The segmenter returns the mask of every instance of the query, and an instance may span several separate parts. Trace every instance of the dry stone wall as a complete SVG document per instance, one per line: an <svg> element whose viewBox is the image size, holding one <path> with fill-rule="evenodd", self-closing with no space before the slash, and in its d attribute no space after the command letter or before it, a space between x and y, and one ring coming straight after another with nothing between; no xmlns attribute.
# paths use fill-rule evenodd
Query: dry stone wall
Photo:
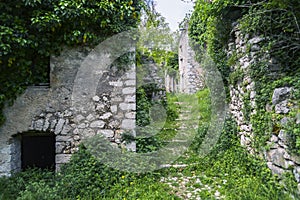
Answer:
<svg viewBox="0 0 300 200"><path fill-rule="evenodd" d="M166 70L165 73L165 84L166 92L178 92L179 88L178 90L178 74L177 70L172 69L170 70Z"/></svg>
<svg viewBox="0 0 300 200"><path fill-rule="evenodd" d="M195 93L199 90L204 88L203 70L195 59L195 54L190 45L189 46L188 28L187 24L184 29L182 31L179 43L179 92L184 93L191 94Z"/></svg>
<svg viewBox="0 0 300 200"><path fill-rule="evenodd" d="M119 70L119 66L113 65L110 69L99 71L99 80L96 93L86 104L92 105L90 110L79 112L72 103L74 95L72 95L74 83L78 70L84 60L91 50L87 48L79 48L77 49L68 49L62 52L60 56L51 58L50 87L29 87L20 97L19 96L12 107L7 106L4 112L7 119L5 123L0 129L0 176L8 175L21 169L21 138L23 133L31 131L37 134L44 132L48 132L55 135L55 162L57 170L63 164L69 161L72 153L76 152L81 141L85 138L100 134L104 135L117 148L125 148L129 150L135 151L135 143L126 144L122 142L122 134L129 131L134 136L136 105L136 75L134 62L124 70Z"/></svg>
<svg viewBox="0 0 300 200"><path fill-rule="evenodd" d="M244 56L238 59L237 64L231 67L232 75L234 72L236 76L239 76L236 81L236 82L230 85L229 86L231 100L229 105L229 109L236 121L240 131L239 132L240 140L242 145L247 147L250 152L254 153L254 149L253 149L251 144L253 136L252 131L252 125L250 122L250 116L256 112L255 98L256 94L255 87L255 82L251 78L249 73L249 69L250 65L256 62L256 54L259 49L258 43L261 41L259 38L254 38L248 41L248 37L243 37L239 30L235 26L231 34L232 36L230 41L228 45L228 56L232 56L234 54L243 54ZM255 49L253 48L250 54L246 54L247 43L248 44L257 46ZM245 112L246 104L246 100L251 106L251 111L247 113Z"/></svg>
<svg viewBox="0 0 300 200"><path fill-rule="evenodd" d="M250 37L247 35L242 35L238 29L238 25L234 23L230 41L228 45L228 56L232 56L233 54L244 55L238 59L236 64L232 66L231 75L236 80L229 86L230 92L230 96L229 111L237 122L241 144L247 148L249 152L261 154L265 159L269 168L276 174L281 175L285 172L289 171L293 173L296 179L300 184L300 158L290 153L288 145L289 138L287 132L283 129L289 121L300 125L300 115L298 114L296 118L292 119L288 116L291 111L296 105L290 103L291 98L291 94L295 88L289 87L281 87L275 88L272 94L272 103L265 105L265 109L267 112L274 113L280 116L280 124L278 127L274 127L274 125L270 124L270 129L278 129L273 131L267 143L268 148L262 152L258 152L254 147L253 143L254 139L253 130L253 124L251 124L251 118L257 111L256 99L257 97L256 85L255 81L251 79L250 72L250 66L260 61L261 59L269 59L269 76L277 76L279 67L277 62L273 58L269 58L267 54L262 58L258 54L263 38L257 37L248 38Z"/></svg>

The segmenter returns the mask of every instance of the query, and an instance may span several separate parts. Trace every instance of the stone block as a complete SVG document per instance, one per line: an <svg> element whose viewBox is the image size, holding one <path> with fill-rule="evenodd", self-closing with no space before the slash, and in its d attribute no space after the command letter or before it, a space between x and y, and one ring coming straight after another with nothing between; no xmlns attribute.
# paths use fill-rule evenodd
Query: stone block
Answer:
<svg viewBox="0 0 300 200"><path fill-rule="evenodd" d="M59 120L55 128L55 132L54 130L55 135L56 135L60 134L64 125L65 121L64 119L59 119Z"/></svg>
<svg viewBox="0 0 300 200"><path fill-rule="evenodd" d="M247 146L251 144L251 139L247 137L246 137L243 135L241 135L241 145L243 146Z"/></svg>
<svg viewBox="0 0 300 200"><path fill-rule="evenodd" d="M106 111L105 106L104 104L98 104L95 109L97 111L101 112L105 112Z"/></svg>
<svg viewBox="0 0 300 200"><path fill-rule="evenodd" d="M73 128L69 125L65 125L62 130L61 133L63 135L67 135L69 132L70 134L70 132L72 129Z"/></svg>
<svg viewBox="0 0 300 200"><path fill-rule="evenodd" d="M290 120L290 118L289 117L285 117L280 120L280 124L283 126L287 125L287 124Z"/></svg>
<svg viewBox="0 0 300 200"><path fill-rule="evenodd" d="M260 50L261 49L259 45L258 45L255 44L251 46L251 50L252 52L256 52Z"/></svg>
<svg viewBox="0 0 300 200"><path fill-rule="evenodd" d="M109 123L109 128L114 129L115 129L119 128L120 124L119 120L114 120Z"/></svg>
<svg viewBox="0 0 300 200"><path fill-rule="evenodd" d="M130 103L135 103L136 101L136 95L127 95L129 96L125 96L125 102Z"/></svg>
<svg viewBox="0 0 300 200"><path fill-rule="evenodd" d="M36 121L34 127L35 130L42 131L43 129L44 124L44 120L42 119L40 119Z"/></svg>
<svg viewBox="0 0 300 200"><path fill-rule="evenodd" d="M56 142L63 142L72 141L72 137L70 136L56 136Z"/></svg>
<svg viewBox="0 0 300 200"><path fill-rule="evenodd" d="M120 112L116 115L114 115L114 119L120 120L124 119L124 114L121 112Z"/></svg>
<svg viewBox="0 0 300 200"><path fill-rule="evenodd" d="M47 131L50 126L49 118L46 118L44 123L43 130L43 131Z"/></svg>
<svg viewBox="0 0 300 200"><path fill-rule="evenodd" d="M87 127L87 124L86 123L82 123L78 125L78 128L83 129Z"/></svg>
<svg viewBox="0 0 300 200"><path fill-rule="evenodd" d="M55 162L58 164L68 163L70 160L72 155L70 154L57 154L55 157Z"/></svg>
<svg viewBox="0 0 300 200"><path fill-rule="evenodd" d="M80 141L80 136L79 135L75 135L73 138L74 141Z"/></svg>
<svg viewBox="0 0 300 200"><path fill-rule="evenodd" d="M295 167L293 170L293 173L295 178L298 183L300 182L300 168L299 167Z"/></svg>
<svg viewBox="0 0 300 200"><path fill-rule="evenodd" d="M116 87L122 87L123 86L123 82L121 81L111 81L110 80L109 85Z"/></svg>
<svg viewBox="0 0 300 200"><path fill-rule="evenodd" d="M125 111L132 110L136 110L136 104L132 103L120 103L119 107L120 107L121 110Z"/></svg>
<svg viewBox="0 0 300 200"><path fill-rule="evenodd" d="M98 118L101 118L99 119L106 120L112 117L113 116L112 113L108 112L106 113Z"/></svg>
<svg viewBox="0 0 300 200"><path fill-rule="evenodd" d="M251 127L250 125L242 125L241 124L240 129L247 132L250 132L252 128Z"/></svg>
<svg viewBox="0 0 300 200"><path fill-rule="evenodd" d="M130 113L126 113L125 116L127 119L135 119L136 117L136 113L134 112L128 112Z"/></svg>
<svg viewBox="0 0 300 200"><path fill-rule="evenodd" d="M118 96L114 96L111 100L113 102L120 102L124 100L122 98Z"/></svg>
<svg viewBox="0 0 300 200"><path fill-rule="evenodd" d="M136 81L134 80L128 80L126 81L125 82L125 86L135 86L136 85Z"/></svg>
<svg viewBox="0 0 300 200"><path fill-rule="evenodd" d="M126 78L131 79L136 79L136 75L135 71L130 71L126 73Z"/></svg>
<svg viewBox="0 0 300 200"><path fill-rule="evenodd" d="M56 142L55 146L55 150L56 154L61 154L62 153L64 148L65 148L65 144L62 142Z"/></svg>
<svg viewBox="0 0 300 200"><path fill-rule="evenodd" d="M259 37L255 37L249 40L250 45L251 44L257 44L264 40L263 38Z"/></svg>
<svg viewBox="0 0 300 200"><path fill-rule="evenodd" d="M135 142L131 142L126 144L126 149L129 151L136 152L136 143Z"/></svg>
<svg viewBox="0 0 300 200"><path fill-rule="evenodd" d="M93 122L90 124L91 129L92 128L103 128L105 124L105 122L101 120L98 120Z"/></svg>
<svg viewBox="0 0 300 200"><path fill-rule="evenodd" d="M87 120L91 122L91 121L95 120L95 117L91 114L89 114L86 118Z"/></svg>
<svg viewBox="0 0 300 200"><path fill-rule="evenodd" d="M115 114L116 112L117 114L118 109L117 105L114 105L110 107L111 112Z"/></svg>
<svg viewBox="0 0 300 200"><path fill-rule="evenodd" d="M273 93L272 97L272 101L273 105L275 105L287 99L289 96L292 89L291 87L282 87L280 88L276 88Z"/></svg>
<svg viewBox="0 0 300 200"><path fill-rule="evenodd" d="M101 134L108 138L110 138L114 137L114 132L115 131L106 129L104 130L99 130L98 129L97 134Z"/></svg>
<svg viewBox="0 0 300 200"><path fill-rule="evenodd" d="M122 93L126 95L127 94L135 94L136 90L136 88L134 87L128 87L123 89L122 88Z"/></svg>
<svg viewBox="0 0 300 200"><path fill-rule="evenodd" d="M289 143L288 142L288 136L286 132L287 131L281 130L280 131L278 135L278 138L285 144Z"/></svg>
<svg viewBox="0 0 300 200"><path fill-rule="evenodd" d="M267 162L267 165L270 170L275 174L280 175L282 175L285 171L281 168L272 164L272 162Z"/></svg>
<svg viewBox="0 0 300 200"><path fill-rule="evenodd" d="M292 164L284 158L286 156L287 152L283 148L279 148L277 149L273 149L268 152L267 153L267 159L268 161L273 163L275 165L286 169Z"/></svg>
<svg viewBox="0 0 300 200"><path fill-rule="evenodd" d="M300 113L297 113L296 118L296 124L300 124Z"/></svg>
<svg viewBox="0 0 300 200"><path fill-rule="evenodd" d="M272 135L270 141L275 143L278 142L278 137L276 135Z"/></svg>
<svg viewBox="0 0 300 200"><path fill-rule="evenodd" d="M81 115L77 115L73 120L75 123L79 123L86 118L84 116L80 114Z"/></svg>
<svg viewBox="0 0 300 200"><path fill-rule="evenodd" d="M251 91L250 94L250 99L254 99L256 95L256 91Z"/></svg>
<svg viewBox="0 0 300 200"><path fill-rule="evenodd" d="M285 114L289 113L290 109L288 107L288 100L284 100L286 101L283 101L275 105L275 112L278 114Z"/></svg>
<svg viewBox="0 0 300 200"><path fill-rule="evenodd" d="M136 124L136 120L128 119L124 119L121 124L121 128L127 130L131 130L135 128L136 127L135 122Z"/></svg>

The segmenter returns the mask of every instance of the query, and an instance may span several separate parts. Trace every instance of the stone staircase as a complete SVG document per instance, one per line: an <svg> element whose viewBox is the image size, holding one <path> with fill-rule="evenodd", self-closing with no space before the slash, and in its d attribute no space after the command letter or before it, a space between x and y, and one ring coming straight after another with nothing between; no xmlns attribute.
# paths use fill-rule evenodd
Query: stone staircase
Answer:
<svg viewBox="0 0 300 200"><path fill-rule="evenodd" d="M182 172L177 172L176 176L162 177L160 181L167 184L178 197L182 199L186 199L200 200L201 198L200 193L209 193L213 199L223 199L226 197L217 190L223 185L221 184L214 186L207 184L203 180L208 178L204 175L197 175L193 174L188 176L183 174ZM199 115L195 114L196 108L190 105L185 102L175 102L180 107L179 112L179 116L176 120L178 128L177 131L177 137L172 139L168 141L173 148L167 150L176 150L183 146L187 148L190 145L192 137L197 133L197 131L200 118ZM181 171L185 168L197 165L199 163L174 163L170 164L165 164L160 166L166 168L173 168L177 169ZM188 156L185 152L180 156ZM227 182L224 180L224 184Z"/></svg>

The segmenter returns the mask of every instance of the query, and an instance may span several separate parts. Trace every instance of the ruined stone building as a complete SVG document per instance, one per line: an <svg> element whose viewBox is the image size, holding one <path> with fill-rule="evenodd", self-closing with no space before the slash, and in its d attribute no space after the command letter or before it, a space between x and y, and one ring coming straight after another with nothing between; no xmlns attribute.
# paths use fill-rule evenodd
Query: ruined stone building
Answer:
<svg viewBox="0 0 300 200"><path fill-rule="evenodd" d="M133 62L125 69L119 70L119 66L112 65L108 68L104 69L100 68L96 70L91 67L100 63L105 64L105 55L97 55L90 49L82 47L75 49L67 49L62 52L60 56L52 56L50 63L50 86L29 86L24 93L16 99L13 106L7 106L4 111L6 118L6 122L0 129L0 176L9 175L25 168L34 166L44 168L49 168L58 169L64 163L68 162L72 154L78 149L79 145L83 139L100 133L116 146L135 151L135 143L124 144L121 140L123 131L132 131L135 127L136 93L136 82L135 63Z"/></svg>
<svg viewBox="0 0 300 200"><path fill-rule="evenodd" d="M188 25L186 24L184 29L182 29L182 32L180 37L179 46L179 81L178 88L179 92L183 93L192 94L196 92L204 87L203 70L195 59L195 54L191 47L189 43L188 30Z"/></svg>
<svg viewBox="0 0 300 200"><path fill-rule="evenodd" d="M167 92L177 92L189 94L193 94L204 87L204 80L203 78L204 74L203 70L195 59L195 54L190 45L189 46L188 29L187 23L184 29L180 30L182 31L180 36L178 52L179 71L171 69L167 69L165 72L165 86Z"/></svg>

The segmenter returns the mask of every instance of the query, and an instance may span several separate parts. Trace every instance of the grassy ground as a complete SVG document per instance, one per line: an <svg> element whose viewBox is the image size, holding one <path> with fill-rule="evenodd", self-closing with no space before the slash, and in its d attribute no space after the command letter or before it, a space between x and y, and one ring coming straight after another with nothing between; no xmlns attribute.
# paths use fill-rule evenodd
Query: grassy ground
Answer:
<svg viewBox="0 0 300 200"><path fill-rule="evenodd" d="M271 173L262 160L248 154L240 145L237 137L235 124L229 117L226 121L223 131L218 143L210 154L200 158L198 150L209 124L210 118L210 105L209 90L204 90L193 96L168 96L169 113L173 115L164 126L162 130L155 138L155 142L148 144L158 148L175 135L180 128L180 111L185 105L180 102L190 102L190 108L198 107L187 114L192 118L198 120L199 126L196 136L188 151L184 154L169 167L144 174L137 174L117 171L102 164L82 148L78 153L74 155L71 161L60 173L54 174L37 170L31 170L20 173L10 178L0 178L0 199L67 199L117 199L124 200L128 199L153 200L160 199L164 200L179 199L212 199L241 200L271 200L300 199L296 192L294 183L289 173L283 181L285 186L279 183L279 179Z"/></svg>

